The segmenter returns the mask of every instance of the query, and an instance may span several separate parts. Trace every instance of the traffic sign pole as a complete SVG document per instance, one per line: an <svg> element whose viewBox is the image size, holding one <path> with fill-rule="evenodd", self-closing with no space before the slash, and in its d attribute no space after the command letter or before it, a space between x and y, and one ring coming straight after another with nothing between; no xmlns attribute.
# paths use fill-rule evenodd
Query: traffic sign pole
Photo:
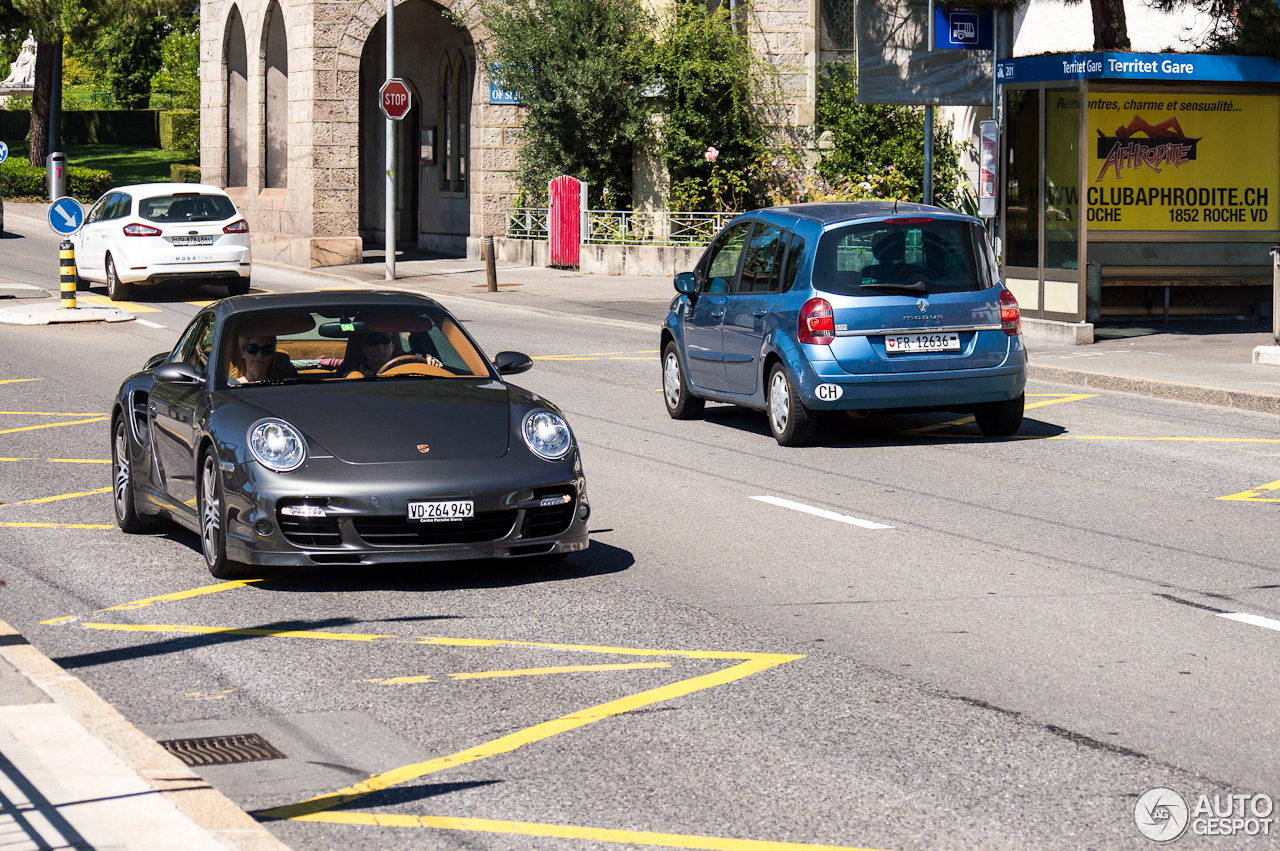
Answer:
<svg viewBox="0 0 1280 851"><path fill-rule="evenodd" d="M74 245L69 241L65 241L60 244L60 274L61 308L66 309L76 309L76 270L74 256Z"/></svg>
<svg viewBox="0 0 1280 851"><path fill-rule="evenodd" d="M386 178L385 201L385 245L386 281L395 281L395 233L396 229L395 216L395 126L390 114L387 114L385 129L385 156ZM394 48L395 44L394 13L395 0L386 0L386 78L388 83L395 78ZM385 113L386 109L385 94L380 99ZM383 85L384 92L387 84Z"/></svg>

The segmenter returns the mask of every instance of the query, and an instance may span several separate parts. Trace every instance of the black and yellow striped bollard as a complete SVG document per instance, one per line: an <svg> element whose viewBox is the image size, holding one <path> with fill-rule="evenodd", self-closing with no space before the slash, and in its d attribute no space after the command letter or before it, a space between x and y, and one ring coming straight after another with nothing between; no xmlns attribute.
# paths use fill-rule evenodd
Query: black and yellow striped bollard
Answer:
<svg viewBox="0 0 1280 851"><path fill-rule="evenodd" d="M60 271L61 309L76 309L76 269L74 255L74 245L69 241L65 241L60 244Z"/></svg>

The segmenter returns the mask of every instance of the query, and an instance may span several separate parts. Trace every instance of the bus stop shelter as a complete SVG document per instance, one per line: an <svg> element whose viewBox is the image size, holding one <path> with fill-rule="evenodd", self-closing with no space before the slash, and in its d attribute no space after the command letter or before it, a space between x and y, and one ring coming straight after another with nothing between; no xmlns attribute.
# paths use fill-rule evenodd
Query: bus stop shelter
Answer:
<svg viewBox="0 0 1280 851"><path fill-rule="evenodd" d="M1280 241L1280 63L1267 58L1207 55L1088 53L1000 59L995 70L1002 92L1001 194L999 223L1004 279L1028 317L1069 322L1139 316L1259 316L1272 297L1271 247Z"/></svg>

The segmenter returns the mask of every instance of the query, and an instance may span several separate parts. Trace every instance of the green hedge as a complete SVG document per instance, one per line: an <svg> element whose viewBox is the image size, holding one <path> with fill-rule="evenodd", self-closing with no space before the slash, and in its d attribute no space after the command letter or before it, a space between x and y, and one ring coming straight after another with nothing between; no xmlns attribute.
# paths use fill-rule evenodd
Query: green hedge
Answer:
<svg viewBox="0 0 1280 851"><path fill-rule="evenodd" d="M194 110L168 110L160 113L159 124L160 146L162 150L171 151L180 150L186 136L199 133L199 113Z"/></svg>
<svg viewBox="0 0 1280 851"><path fill-rule="evenodd" d="M24 160L11 158L0 164L0 196L7 198L47 198L46 171L32 166ZM75 167L67 167L67 190L72 196L84 201L95 201L114 184L111 172Z"/></svg>
<svg viewBox="0 0 1280 851"><path fill-rule="evenodd" d="M170 165L170 180L174 183L201 183L201 171L200 166L180 163L175 163Z"/></svg>

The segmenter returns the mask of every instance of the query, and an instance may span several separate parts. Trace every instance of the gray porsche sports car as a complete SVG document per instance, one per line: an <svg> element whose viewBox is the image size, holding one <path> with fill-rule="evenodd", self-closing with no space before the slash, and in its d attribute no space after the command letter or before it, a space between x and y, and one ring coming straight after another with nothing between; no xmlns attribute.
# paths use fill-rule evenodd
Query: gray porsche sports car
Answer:
<svg viewBox="0 0 1280 851"><path fill-rule="evenodd" d="M530 368L533 360L517 352L500 352L491 363L457 320L432 299L403 293L363 291L241 296L218 301L197 313L172 351L159 354L122 384L111 413L115 513L124 532L146 531L164 515L198 534L209 570L218 578L235 578L255 572L251 565L350 565L517 556L558 556L588 547L587 519L590 511L578 446L568 423L553 403L502 379Z"/></svg>

